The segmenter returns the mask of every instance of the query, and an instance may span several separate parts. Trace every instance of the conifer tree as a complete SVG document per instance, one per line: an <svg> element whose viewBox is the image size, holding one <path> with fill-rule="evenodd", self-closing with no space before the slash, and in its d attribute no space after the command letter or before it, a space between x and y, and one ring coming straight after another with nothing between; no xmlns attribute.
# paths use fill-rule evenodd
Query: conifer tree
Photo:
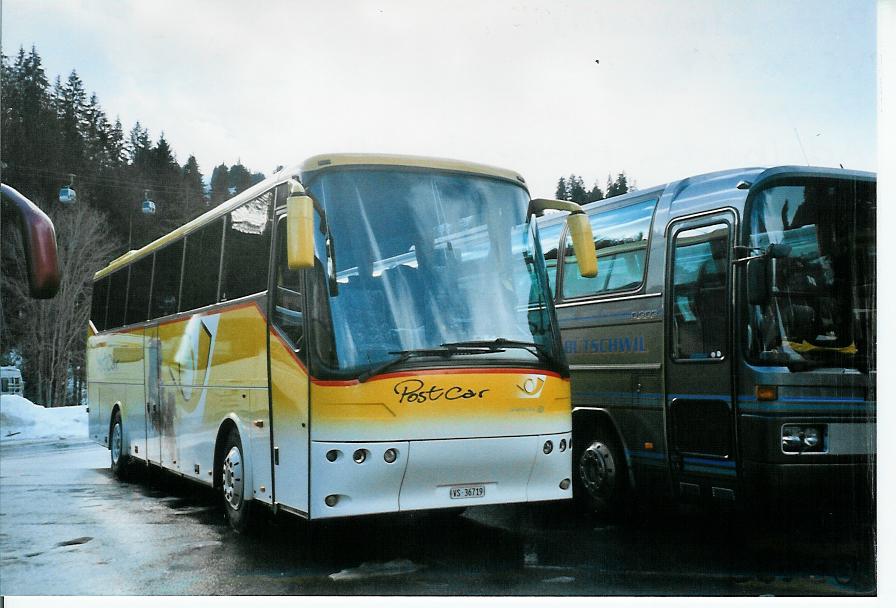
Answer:
<svg viewBox="0 0 896 608"><path fill-rule="evenodd" d="M20 48L12 60L0 53L0 81L3 87L0 119L2 178L56 219L61 259L79 262L77 266L66 266L65 275L74 279L75 295L56 296L66 310L84 313L94 273L123 251L128 241L128 227L132 227L132 246L139 247L162 234L193 219L207 209L206 187L196 157L190 156L182 168L177 162L177 155L163 132L155 144L140 121L125 135L120 118L111 123L96 94L89 94L75 69L64 79L56 76L52 87L36 49ZM53 364L34 363L40 374L25 381L30 396L51 405L66 402L65 392L83 384L83 320L62 324L62 316L55 312L36 314L32 318L16 317L12 325L8 316L26 306L10 289L0 290L2 314L7 317L0 333L0 359L14 350L21 353L53 324L54 346L39 357L52 350ZM230 197L231 184L244 188L265 178L239 163L232 172L223 164L215 168L211 182L216 204ZM79 196L75 206L63 207L58 202L59 188L69 183L69 174L75 174L74 186ZM0 243L4 268L10 268L14 254L5 230ZM139 210L146 190L157 204L155 216L144 216Z"/></svg>
<svg viewBox="0 0 896 608"><path fill-rule="evenodd" d="M250 185L251 176L248 170L239 162L229 168L229 185L235 195L248 188Z"/></svg>
<svg viewBox="0 0 896 608"><path fill-rule="evenodd" d="M581 176L571 174L567 179L569 199L571 201L580 204L587 202L587 192L584 186L584 181Z"/></svg>
<svg viewBox="0 0 896 608"><path fill-rule="evenodd" d="M210 200L213 205L222 202L230 197L229 188L229 171L227 165L223 163L213 169L210 186L211 184Z"/></svg>
<svg viewBox="0 0 896 608"><path fill-rule="evenodd" d="M612 183L608 183L607 192L607 198L627 193L629 190L625 173L622 172L618 174L616 179Z"/></svg>
<svg viewBox="0 0 896 608"><path fill-rule="evenodd" d="M569 200L569 194L567 184L565 179L562 175L558 181L555 193L555 198L559 200Z"/></svg>

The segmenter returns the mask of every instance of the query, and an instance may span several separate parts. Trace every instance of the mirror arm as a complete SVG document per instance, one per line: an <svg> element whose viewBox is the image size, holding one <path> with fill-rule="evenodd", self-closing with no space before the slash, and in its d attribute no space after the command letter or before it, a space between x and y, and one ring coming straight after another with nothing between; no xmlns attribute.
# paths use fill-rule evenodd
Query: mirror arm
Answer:
<svg viewBox="0 0 896 608"><path fill-rule="evenodd" d="M532 216L541 217L545 210L552 209L562 211L566 211L570 213L585 213L582 206L573 202L554 199L546 199L540 198L530 200L527 216Z"/></svg>

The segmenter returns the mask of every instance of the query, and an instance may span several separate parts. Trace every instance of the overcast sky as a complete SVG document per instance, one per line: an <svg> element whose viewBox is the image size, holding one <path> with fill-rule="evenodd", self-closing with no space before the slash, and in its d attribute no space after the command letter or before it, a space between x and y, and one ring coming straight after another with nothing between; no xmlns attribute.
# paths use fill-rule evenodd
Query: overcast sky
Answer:
<svg viewBox="0 0 896 608"><path fill-rule="evenodd" d="M139 119L155 141L162 129L182 163L194 153L207 177L216 164L241 162L268 175L279 164L290 165L316 153L340 151L390 152L454 157L512 168L525 175L535 196L552 196L559 175L581 174L588 184L623 170L643 188L692 174L736 166L798 163L876 170L876 8L873 1L653 1L433 2L97 1L3 0L2 52L12 56L20 45L37 47L50 78L76 70L112 119L118 114L127 130Z"/></svg>

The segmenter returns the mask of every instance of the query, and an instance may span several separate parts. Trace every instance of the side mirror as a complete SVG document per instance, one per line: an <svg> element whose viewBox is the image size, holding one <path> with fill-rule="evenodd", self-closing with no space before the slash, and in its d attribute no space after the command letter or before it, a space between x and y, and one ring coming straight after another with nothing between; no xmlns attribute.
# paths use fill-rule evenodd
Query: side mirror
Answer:
<svg viewBox="0 0 896 608"><path fill-rule="evenodd" d="M747 280L747 291L748 301L750 305L767 305L770 299L769 266L769 258L759 257L748 261L746 266Z"/></svg>
<svg viewBox="0 0 896 608"><path fill-rule="evenodd" d="M20 230L28 274L30 297L43 299L52 298L57 292L61 278L58 260L55 231L52 221L36 205L10 186L2 183L2 204L0 208L5 216L13 218Z"/></svg>
<svg viewBox="0 0 896 608"><path fill-rule="evenodd" d="M593 231L585 213L572 213L567 218L568 229L571 236L580 274L586 278L593 278L597 276L598 270Z"/></svg>
<svg viewBox="0 0 896 608"><path fill-rule="evenodd" d="M297 182L293 182L287 202L287 237L288 267L292 270L308 268L314 268L314 237L313 233L314 223L313 216L314 212L312 199L306 195L301 185Z"/></svg>
<svg viewBox="0 0 896 608"><path fill-rule="evenodd" d="M551 209L570 212L567 223L573 242L573 247L578 263L580 274L586 278L592 278L597 276L598 268L592 228L583 208L577 203L552 199L532 199L529 205L528 214L541 217L545 210Z"/></svg>

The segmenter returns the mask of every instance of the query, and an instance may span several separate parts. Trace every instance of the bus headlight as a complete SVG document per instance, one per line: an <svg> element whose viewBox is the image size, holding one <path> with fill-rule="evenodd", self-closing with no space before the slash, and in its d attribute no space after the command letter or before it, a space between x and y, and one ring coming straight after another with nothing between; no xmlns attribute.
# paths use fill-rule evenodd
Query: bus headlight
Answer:
<svg viewBox="0 0 896 608"><path fill-rule="evenodd" d="M357 449L353 455L353 459L357 464L361 464L366 461L369 452L365 449Z"/></svg>
<svg viewBox="0 0 896 608"><path fill-rule="evenodd" d="M553 450L553 443L551 440L547 440L544 444L543 446L543 450L544 454L550 454Z"/></svg>
<svg viewBox="0 0 896 608"><path fill-rule="evenodd" d="M385 462L390 464L396 461L397 455L397 451L393 448L388 448L384 453L383 457Z"/></svg>
<svg viewBox="0 0 896 608"><path fill-rule="evenodd" d="M782 449L785 453L817 453L825 451L824 440L826 425L811 425L787 424L782 427L782 433L781 437Z"/></svg>

